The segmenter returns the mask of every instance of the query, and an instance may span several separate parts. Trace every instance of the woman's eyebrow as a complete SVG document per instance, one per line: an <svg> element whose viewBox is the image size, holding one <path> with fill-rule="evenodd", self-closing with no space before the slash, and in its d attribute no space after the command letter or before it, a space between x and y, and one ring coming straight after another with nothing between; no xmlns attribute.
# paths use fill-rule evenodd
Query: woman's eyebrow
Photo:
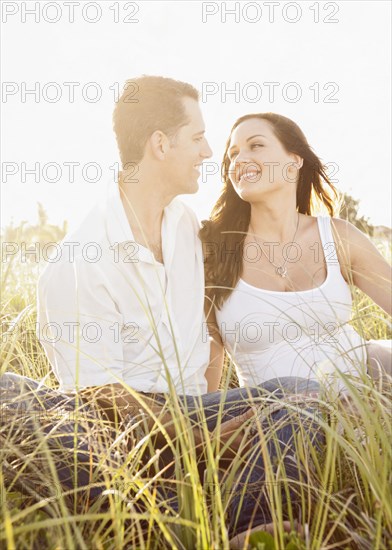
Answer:
<svg viewBox="0 0 392 550"><path fill-rule="evenodd" d="M260 134L258 135L254 135L248 138L247 138L246 142L248 142L252 139L256 137L263 137L265 138L266 136Z"/></svg>
<svg viewBox="0 0 392 550"><path fill-rule="evenodd" d="M257 137L261 137L266 138L266 136L259 134L255 135L254 135L246 139L246 142L248 142L254 138ZM233 145L228 149L228 153L229 155L232 151L232 150L236 148L236 145Z"/></svg>

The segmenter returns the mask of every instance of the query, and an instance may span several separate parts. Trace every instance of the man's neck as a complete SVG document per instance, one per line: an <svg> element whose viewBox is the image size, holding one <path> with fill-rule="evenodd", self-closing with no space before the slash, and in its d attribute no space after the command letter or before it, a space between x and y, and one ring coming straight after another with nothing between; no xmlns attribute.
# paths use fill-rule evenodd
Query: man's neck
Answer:
<svg viewBox="0 0 392 550"><path fill-rule="evenodd" d="M120 195L128 221L132 229L141 229L148 235L157 235L160 231L163 216L164 208L171 202L174 197L165 193L165 187L151 174L143 174L140 168L138 173L132 177L122 172L119 175L119 187Z"/></svg>

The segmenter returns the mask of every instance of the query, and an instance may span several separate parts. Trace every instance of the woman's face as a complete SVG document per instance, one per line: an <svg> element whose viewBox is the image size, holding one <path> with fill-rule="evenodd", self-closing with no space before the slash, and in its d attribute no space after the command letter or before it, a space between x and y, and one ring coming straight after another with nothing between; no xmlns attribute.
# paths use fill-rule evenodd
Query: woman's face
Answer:
<svg viewBox="0 0 392 550"><path fill-rule="evenodd" d="M283 146L274 133L272 127L268 121L256 118L247 120L238 125L231 135L230 144L227 152L230 161L229 178L235 190L242 199L251 202L258 200L266 195L284 187L286 190L288 185L295 190L298 173L298 169L302 164L302 159L297 155L286 152Z"/></svg>

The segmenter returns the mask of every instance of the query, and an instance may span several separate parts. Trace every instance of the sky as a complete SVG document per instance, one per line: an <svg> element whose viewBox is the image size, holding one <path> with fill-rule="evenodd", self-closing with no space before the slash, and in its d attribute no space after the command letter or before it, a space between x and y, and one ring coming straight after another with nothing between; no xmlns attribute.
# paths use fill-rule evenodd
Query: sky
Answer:
<svg viewBox="0 0 392 550"><path fill-rule="evenodd" d="M301 127L314 150L328 166L336 186L360 200L360 211L374 224L391 226L390 29L391 4L387 1L292 2L108 1L73 1L67 2L2 2L1 75L2 84L1 119L1 226L22 221L37 222L37 202L43 203L51 223L60 224L67 219L71 230L78 225L113 177L119 158L112 128L112 114L115 100L125 81L142 74L162 75L189 82L199 89L207 137L214 153L200 179L199 193L183 197L201 219L206 218L219 195L221 184L218 169L227 137L235 119L247 113L271 111L290 117Z"/></svg>

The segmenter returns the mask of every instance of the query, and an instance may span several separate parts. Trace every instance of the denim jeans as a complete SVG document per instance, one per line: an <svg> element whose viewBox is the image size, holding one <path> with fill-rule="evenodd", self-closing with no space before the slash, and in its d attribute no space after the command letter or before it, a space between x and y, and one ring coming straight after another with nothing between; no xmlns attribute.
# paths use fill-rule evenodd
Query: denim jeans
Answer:
<svg viewBox="0 0 392 550"><path fill-rule="evenodd" d="M0 432L4 452L7 446L7 455L13 458L8 474L12 473L12 468L26 468L17 489L25 495L29 493L27 486L24 492L23 483L31 482L31 487L35 492L44 491L44 496L53 496L61 491L72 491L76 487L88 487L87 499L91 502L101 495L104 487L103 480L95 477L93 465L98 463L98 455L92 454L91 449L99 443L98 426L103 426L97 420L96 412L74 395L69 395L52 389L30 378L7 372L0 376ZM51 454L60 486L48 468L46 446ZM115 436L114 430L107 424L105 435ZM21 458L24 454L26 458L23 465ZM98 436L92 441L92 433Z"/></svg>
<svg viewBox="0 0 392 550"><path fill-rule="evenodd" d="M34 380L11 373L5 373L0 378L0 403L3 412L0 416L0 429L4 433L10 430L8 418L10 412L18 413L23 420L23 429L19 432L22 438L37 431L37 420L43 433L52 435L47 439L49 449L57 454L56 470L62 489L88 488L90 502L99 497L105 485L99 476L93 479L96 483L92 485L92 460L91 447L96 444L88 434L98 425L96 415L87 403L82 402L81 409L85 414L84 422L76 421L72 414L77 406L77 398L46 387ZM266 397L273 395L275 400L289 394L318 391L318 382L292 377L286 377L268 381L255 388L239 388L209 393L199 396L178 396L179 405L192 421L199 421L202 407L208 430L214 430L219 414L221 423L242 414L249 408L250 400L265 402ZM237 474L236 489L230 496L227 511L227 525L230 537L251 527L270 521L272 517L265 485L266 470L258 434L252 440L251 451L244 465ZM267 439L266 450L274 469L285 467L285 477L293 483L288 492L282 489L282 501L284 505L288 498L293 506L299 501L293 486L300 480L304 480L295 453L294 437L301 428L298 418L289 413L286 408L281 408L263 421L263 432L274 430L275 437ZM316 423L303 421L303 425L313 445L319 446L323 437ZM64 411L62 422L50 421L50 415L45 415L45 423L39 415L53 410ZM179 511L176 496L170 489L165 495L170 498L172 509ZM154 394L163 404L170 396L163 394ZM118 455L105 457L115 466ZM11 428L14 432L20 429L19 422ZM77 450L75 455L75 433L77 441ZM116 434L113 426L113 441ZM69 456L75 458L71 462Z"/></svg>
<svg viewBox="0 0 392 550"><path fill-rule="evenodd" d="M287 395L316 392L320 389L318 382L306 379L293 377L282 377L278 379L269 380L256 387L245 387L231 389L225 392L211 392L197 398L193 396L177 396L183 410L196 423L200 417L200 411L202 407L208 429L213 430L216 426L219 415L222 422L243 414L249 409L250 402L261 405L269 398L269 403L277 401ZM284 490L282 485L281 500L284 510L289 498L295 515L295 509L299 503L298 492L294 489L298 482L306 482L306 477L296 457L295 437L300 430L305 431L308 440L317 450L321 450L324 437L317 422L309 419L309 415L299 415L283 407L264 419L261 425L264 433L274 431L274 437L267 438L266 451L274 471L284 468L289 490ZM236 488L230 496L227 511L227 525L230 537L245 530L250 526L255 526L272 521L268 495L265 485L266 470L260 445L259 436L255 435L252 441L252 449L237 475ZM175 498L172 494L171 506L176 509ZM162 395L162 403L171 397ZM315 412L308 407L304 409L307 413Z"/></svg>

